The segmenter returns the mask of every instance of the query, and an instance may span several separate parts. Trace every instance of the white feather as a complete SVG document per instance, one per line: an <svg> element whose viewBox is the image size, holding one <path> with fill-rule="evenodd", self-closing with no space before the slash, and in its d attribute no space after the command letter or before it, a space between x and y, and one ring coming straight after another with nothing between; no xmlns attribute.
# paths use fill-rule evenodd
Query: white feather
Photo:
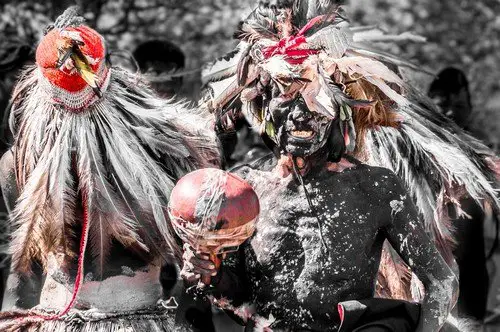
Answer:
<svg viewBox="0 0 500 332"><path fill-rule="evenodd" d="M218 164L220 156L216 137L208 125L211 121L207 115L190 109L181 104L173 104L159 98L135 76L118 70L112 70L112 80L109 88L101 99L81 113L74 113L55 108L46 91L35 85L24 93L22 102L16 105L14 123L18 131L15 144L17 170L21 186L20 196L12 215L12 221L16 229L12 248L15 260L25 268L30 264L30 259L37 258L43 260L47 250L57 251L64 241L63 232L75 222L76 202L82 194L87 196L90 215L90 234L89 245L101 268L113 237L125 246L157 254L173 255L178 248L174 247L175 239L165 214L168 198L176 180L194 169ZM74 178L78 176L78 189L75 184Z"/></svg>

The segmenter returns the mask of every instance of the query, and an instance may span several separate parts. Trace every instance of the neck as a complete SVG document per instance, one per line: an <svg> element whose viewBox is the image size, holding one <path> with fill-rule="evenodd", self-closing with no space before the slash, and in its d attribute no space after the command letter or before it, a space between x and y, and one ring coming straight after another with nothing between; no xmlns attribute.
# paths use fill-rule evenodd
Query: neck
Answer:
<svg viewBox="0 0 500 332"><path fill-rule="evenodd" d="M320 170L324 168L327 164L327 154L323 153L317 153L310 156L300 157L293 156L290 154L281 154L277 165L276 170L280 176L284 178L289 176L290 174L294 174L294 163L299 173L302 177L306 177L310 174Z"/></svg>

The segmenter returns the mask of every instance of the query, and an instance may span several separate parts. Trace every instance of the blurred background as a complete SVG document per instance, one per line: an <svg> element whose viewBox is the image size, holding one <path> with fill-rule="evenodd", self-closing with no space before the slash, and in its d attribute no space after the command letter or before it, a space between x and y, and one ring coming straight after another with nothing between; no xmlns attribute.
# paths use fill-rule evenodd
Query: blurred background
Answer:
<svg viewBox="0 0 500 332"><path fill-rule="evenodd" d="M0 0L0 113L5 122L4 112L19 70L25 65L34 62L34 52L45 27L69 6L75 4L79 6L88 23L105 37L112 61L133 70L161 76L165 74L184 72L183 77L173 77L151 84L164 96L177 96L195 102L200 96L200 70L203 65L233 49L236 43L232 35L238 24L256 5L258 1L226 0L76 0L15 1ZM394 35L409 31L427 38L427 43L402 43L382 46L436 73L450 66L463 72L468 80L471 110L461 125L498 152L500 145L500 0L418 0L344 0L344 5L353 25L374 25ZM496 254L488 263L490 289L487 320L491 331L498 331L495 322L500 321L500 281L495 267L500 265L500 255ZM426 94L435 76L412 74L410 78ZM486 250L493 245L495 231L494 222L486 220L484 224L486 237Z"/></svg>

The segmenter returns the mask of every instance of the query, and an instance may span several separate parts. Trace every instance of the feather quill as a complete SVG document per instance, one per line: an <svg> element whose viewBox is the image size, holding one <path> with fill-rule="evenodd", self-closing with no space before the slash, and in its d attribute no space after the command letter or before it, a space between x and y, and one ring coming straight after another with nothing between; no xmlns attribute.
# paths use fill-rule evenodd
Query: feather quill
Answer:
<svg viewBox="0 0 500 332"><path fill-rule="evenodd" d="M312 48L320 49L324 49L327 54L335 59L339 59L351 48L352 40L352 33L350 33L349 29L335 26L329 26L320 30L310 37L306 39L308 44Z"/></svg>
<svg viewBox="0 0 500 332"><path fill-rule="evenodd" d="M243 55L248 52L251 45L244 42L240 42L234 51L232 51L225 55L217 59L213 62L203 68L201 76L202 76L202 83L205 84L216 81L219 81L235 75L237 72L238 65Z"/></svg>

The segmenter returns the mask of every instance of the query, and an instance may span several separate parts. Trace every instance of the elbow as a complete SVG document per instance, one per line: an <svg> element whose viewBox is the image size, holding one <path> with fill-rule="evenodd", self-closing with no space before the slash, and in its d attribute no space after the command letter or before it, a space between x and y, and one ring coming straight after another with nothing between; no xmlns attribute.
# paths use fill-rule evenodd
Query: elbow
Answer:
<svg viewBox="0 0 500 332"><path fill-rule="evenodd" d="M438 285L435 284L433 288L441 290L439 292L442 298L443 303L448 303L450 312L456 304L458 299L459 289L459 281L457 277L453 274L452 274L447 277L441 280Z"/></svg>
<svg viewBox="0 0 500 332"><path fill-rule="evenodd" d="M426 294L427 301L435 301L439 302L443 305L443 309L447 307L450 312L455 305L458 299L459 287L459 282L457 278L453 273L447 276L442 278L431 278L426 284L424 281L424 286Z"/></svg>
<svg viewBox="0 0 500 332"><path fill-rule="evenodd" d="M454 275L453 276L449 278L451 279L449 289L451 296L451 300L450 307L453 308L456 304L458 300L459 292L459 282L458 278Z"/></svg>

